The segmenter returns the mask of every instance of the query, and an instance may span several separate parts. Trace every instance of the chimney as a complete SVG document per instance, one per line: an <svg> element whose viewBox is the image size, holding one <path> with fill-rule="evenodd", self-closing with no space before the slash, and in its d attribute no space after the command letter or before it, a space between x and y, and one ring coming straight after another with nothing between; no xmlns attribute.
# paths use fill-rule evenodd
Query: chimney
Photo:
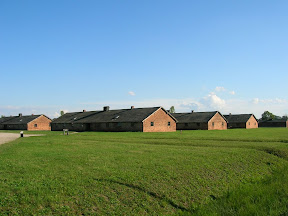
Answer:
<svg viewBox="0 0 288 216"><path fill-rule="evenodd" d="M194 113L194 110L191 110L191 113Z"/></svg>
<svg viewBox="0 0 288 216"><path fill-rule="evenodd" d="M134 109L134 106L131 106L131 109Z"/></svg>
<svg viewBox="0 0 288 216"><path fill-rule="evenodd" d="M34 116L34 114L31 115Z"/></svg>
<svg viewBox="0 0 288 216"><path fill-rule="evenodd" d="M109 111L110 106L109 108L109 106L104 106L103 109L103 111Z"/></svg>
<svg viewBox="0 0 288 216"><path fill-rule="evenodd" d="M19 113L19 117L22 117L22 113Z"/></svg>
<svg viewBox="0 0 288 216"><path fill-rule="evenodd" d="M87 111L85 110L83 110L83 113Z"/></svg>
<svg viewBox="0 0 288 216"><path fill-rule="evenodd" d="M233 114L229 113L229 117L230 116Z"/></svg>

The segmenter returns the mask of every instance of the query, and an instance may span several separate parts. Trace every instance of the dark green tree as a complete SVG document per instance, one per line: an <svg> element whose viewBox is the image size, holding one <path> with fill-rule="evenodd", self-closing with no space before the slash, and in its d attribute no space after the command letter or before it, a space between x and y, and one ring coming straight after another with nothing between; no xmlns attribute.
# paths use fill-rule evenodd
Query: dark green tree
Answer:
<svg viewBox="0 0 288 216"><path fill-rule="evenodd" d="M276 116L272 113L268 111L265 111L262 115L262 120L271 120L275 119Z"/></svg>
<svg viewBox="0 0 288 216"><path fill-rule="evenodd" d="M64 116L64 111L62 109L60 112L61 117L63 114Z"/></svg>
<svg viewBox="0 0 288 216"><path fill-rule="evenodd" d="M175 113L175 109L174 106L171 106L169 110L170 113Z"/></svg>

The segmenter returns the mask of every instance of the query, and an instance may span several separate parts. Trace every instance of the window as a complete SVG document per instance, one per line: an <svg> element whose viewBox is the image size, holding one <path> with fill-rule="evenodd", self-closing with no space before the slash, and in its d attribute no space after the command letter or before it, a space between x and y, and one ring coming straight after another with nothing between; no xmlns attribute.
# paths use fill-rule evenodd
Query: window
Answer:
<svg viewBox="0 0 288 216"><path fill-rule="evenodd" d="M118 127L121 127L121 123L119 121L117 124Z"/></svg>
<svg viewBox="0 0 288 216"><path fill-rule="evenodd" d="M198 128L200 125L200 123L197 123Z"/></svg>
<svg viewBox="0 0 288 216"><path fill-rule="evenodd" d="M112 120L115 120L119 118L120 116L119 115L114 117L113 116Z"/></svg>
<svg viewBox="0 0 288 216"><path fill-rule="evenodd" d="M250 125L250 122L247 124Z"/></svg>
<svg viewBox="0 0 288 216"><path fill-rule="evenodd" d="M109 123L106 123L106 127L109 128Z"/></svg>
<svg viewBox="0 0 288 216"><path fill-rule="evenodd" d="M131 127L134 127L135 125L135 123L131 123Z"/></svg>
<svg viewBox="0 0 288 216"><path fill-rule="evenodd" d="M154 122L152 122L151 121L150 126L154 126Z"/></svg>
<svg viewBox="0 0 288 216"><path fill-rule="evenodd" d="M256 123L253 124L256 125Z"/></svg>
<svg viewBox="0 0 288 216"><path fill-rule="evenodd" d="M222 122L222 126L224 126L224 122Z"/></svg>
<svg viewBox="0 0 288 216"><path fill-rule="evenodd" d="M185 123L185 126L188 126L188 123Z"/></svg>
<svg viewBox="0 0 288 216"><path fill-rule="evenodd" d="M214 126L214 122L212 122L212 126Z"/></svg>
<svg viewBox="0 0 288 216"><path fill-rule="evenodd" d="M37 124L34 124L34 127L37 127Z"/></svg>

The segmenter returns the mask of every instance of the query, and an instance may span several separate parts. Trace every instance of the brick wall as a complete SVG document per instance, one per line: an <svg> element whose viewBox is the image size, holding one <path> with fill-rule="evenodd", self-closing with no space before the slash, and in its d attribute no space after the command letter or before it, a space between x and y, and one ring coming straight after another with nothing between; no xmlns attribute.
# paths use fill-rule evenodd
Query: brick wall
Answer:
<svg viewBox="0 0 288 216"><path fill-rule="evenodd" d="M208 125L208 130L226 130L227 128L227 124L224 118L218 113L217 113L209 120Z"/></svg>
<svg viewBox="0 0 288 216"><path fill-rule="evenodd" d="M32 130L34 131L39 130L51 130L51 125L50 127L51 120L43 115L40 116L27 124L27 130Z"/></svg>
<svg viewBox="0 0 288 216"><path fill-rule="evenodd" d="M247 129L258 128L258 123L256 119L255 119L252 115L246 123L246 127Z"/></svg>
<svg viewBox="0 0 288 216"><path fill-rule="evenodd" d="M176 123L173 118L170 117L166 112L161 109L159 109L151 115L146 119L143 122L143 132L175 132L176 130ZM153 122L153 126L151 126L151 122ZM168 122L170 122L170 126L169 127Z"/></svg>

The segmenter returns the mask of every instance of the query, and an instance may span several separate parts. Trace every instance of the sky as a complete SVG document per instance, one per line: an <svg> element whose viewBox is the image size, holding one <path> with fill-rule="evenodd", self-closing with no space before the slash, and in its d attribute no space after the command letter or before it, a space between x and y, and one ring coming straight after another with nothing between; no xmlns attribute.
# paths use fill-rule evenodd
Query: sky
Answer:
<svg viewBox="0 0 288 216"><path fill-rule="evenodd" d="M115 109L129 108L130 106L141 107L162 106L167 109L174 105L176 112L205 111L219 111L224 114L254 113L259 119L265 110L280 116L288 114L288 87L287 83L288 73L288 1L248 0L235 1L213 0L201 1L187 0L173 1L169 0L121 1L112 0L106 1L87 0L83 1L69 0L52 0L48 1L28 0L15 0L11 1L0 1L0 115L35 114L45 114L52 118L58 117L62 109L66 112L89 110L100 110L105 106Z"/></svg>

